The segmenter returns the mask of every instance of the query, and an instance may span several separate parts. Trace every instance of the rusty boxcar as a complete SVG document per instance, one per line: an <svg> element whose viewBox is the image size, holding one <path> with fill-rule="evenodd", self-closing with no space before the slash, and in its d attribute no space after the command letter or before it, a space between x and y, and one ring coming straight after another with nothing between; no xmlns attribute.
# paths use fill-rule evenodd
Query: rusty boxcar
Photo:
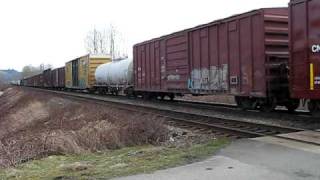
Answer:
<svg viewBox="0 0 320 180"><path fill-rule="evenodd" d="M41 73L42 74L38 74L28 78L27 83L28 81L28 86L35 87L43 87L43 74Z"/></svg>
<svg viewBox="0 0 320 180"><path fill-rule="evenodd" d="M157 96L168 95L172 97L176 94L184 94L189 93L197 95L207 95L219 93L231 94L235 96L238 104L244 108L254 108L259 106L265 109L272 109L278 104L290 106L296 105L296 101L292 101L289 97L288 78L286 68L288 64L289 52L288 43L288 8L269 8L256 10L209 23L137 44L134 47L134 78L135 90L142 94Z"/></svg>
<svg viewBox="0 0 320 180"><path fill-rule="evenodd" d="M292 97L297 98L310 100L309 103L309 110L313 113L320 114L320 0L291 0L290 5L290 43L291 41L290 52L291 56L290 61L290 86Z"/></svg>
<svg viewBox="0 0 320 180"><path fill-rule="evenodd" d="M60 67L62 68L57 68L51 71L51 77L52 83L52 87L55 88L61 89L65 87L65 67Z"/></svg>

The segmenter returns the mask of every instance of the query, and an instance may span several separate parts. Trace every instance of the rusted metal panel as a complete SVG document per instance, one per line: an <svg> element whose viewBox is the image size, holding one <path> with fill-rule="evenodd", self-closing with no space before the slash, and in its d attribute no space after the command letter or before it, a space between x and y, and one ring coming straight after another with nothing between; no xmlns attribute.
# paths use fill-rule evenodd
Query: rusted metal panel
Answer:
<svg viewBox="0 0 320 180"><path fill-rule="evenodd" d="M63 88L65 87L65 67L60 67L62 68L58 68L58 87Z"/></svg>
<svg viewBox="0 0 320 180"><path fill-rule="evenodd" d="M259 15L255 15L253 16L252 17L252 25L251 23L253 35L251 38L252 38L253 54L253 61L251 65L252 65L253 69L253 75L254 76L249 79L253 79L253 88L250 92L254 95L261 95L266 96L266 81L265 72L266 74L265 63L266 55L264 51L264 43L262 42L265 42L264 37L263 29L263 26L264 22L262 21L262 17Z"/></svg>
<svg viewBox="0 0 320 180"><path fill-rule="evenodd" d="M59 76L58 71L58 69L54 69L51 71L51 75L52 87L56 88L57 86L58 88L59 81L58 74Z"/></svg>
<svg viewBox="0 0 320 180"><path fill-rule="evenodd" d="M162 74L162 82L166 84L162 87L170 91L179 91L187 89L187 83L189 71L187 57L187 39L188 37L186 33L183 33L176 36L167 39L165 43L165 48L164 58L162 61L162 68L161 66Z"/></svg>
<svg viewBox="0 0 320 180"><path fill-rule="evenodd" d="M37 87L45 87L43 86L44 84L44 80L43 82L44 78L42 77L44 77L42 73L37 75L36 75L30 78L30 86Z"/></svg>
<svg viewBox="0 0 320 180"><path fill-rule="evenodd" d="M55 88L64 88L65 86L65 67L60 67L62 68L57 68L51 71L51 79L52 87Z"/></svg>
<svg viewBox="0 0 320 180"><path fill-rule="evenodd" d="M291 56L290 61L290 84L292 97L301 98L320 99L320 30L320 0L292 0L290 3L290 38L291 42L290 51Z"/></svg>
<svg viewBox="0 0 320 180"><path fill-rule="evenodd" d="M272 81L275 76L274 72L268 69L269 65L282 63L287 64L288 58L288 8L272 8L270 9L261 9L223 19L148 41L135 45L134 50L135 89L141 91L174 92L181 93L206 94L225 93L242 96L266 97L273 85ZM149 81L160 84L160 86L148 85ZM279 58L274 57L280 57L285 62L277 62Z"/></svg>

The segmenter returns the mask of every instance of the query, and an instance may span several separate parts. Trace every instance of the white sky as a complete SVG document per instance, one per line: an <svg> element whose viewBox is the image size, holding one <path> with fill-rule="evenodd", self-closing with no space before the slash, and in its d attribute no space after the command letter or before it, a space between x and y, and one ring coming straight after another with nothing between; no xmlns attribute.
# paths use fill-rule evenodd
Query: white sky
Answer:
<svg viewBox="0 0 320 180"><path fill-rule="evenodd" d="M51 64L55 67L63 66L65 62L82 55L86 54L84 42L87 32L91 30L95 27L102 28L109 26L111 22L123 35L128 43L129 55L131 54L133 44L159 36L215 20L255 9L266 7L284 7L288 5L289 0L186 0L159 0L157 1L147 0L38 0L0 0L0 69L13 68L20 71L24 65L32 64L37 66L42 63Z"/></svg>

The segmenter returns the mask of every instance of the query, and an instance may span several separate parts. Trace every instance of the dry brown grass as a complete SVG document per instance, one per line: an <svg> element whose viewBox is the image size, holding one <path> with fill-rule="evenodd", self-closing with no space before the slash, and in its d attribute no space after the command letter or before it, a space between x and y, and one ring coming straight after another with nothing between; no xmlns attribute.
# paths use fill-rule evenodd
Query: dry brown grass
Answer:
<svg viewBox="0 0 320 180"><path fill-rule="evenodd" d="M9 87L11 86L7 84L4 84L0 82L0 91L3 91Z"/></svg>
<svg viewBox="0 0 320 180"><path fill-rule="evenodd" d="M116 109L92 103L87 103L79 102L47 94L40 92L15 87L5 90L4 95L0 99L0 167L12 166L31 159L38 158L52 154L62 154L90 152L98 151L108 149L115 149L128 146L147 144L158 144L166 140L168 131L162 120L155 116L148 114L143 114Z"/></svg>

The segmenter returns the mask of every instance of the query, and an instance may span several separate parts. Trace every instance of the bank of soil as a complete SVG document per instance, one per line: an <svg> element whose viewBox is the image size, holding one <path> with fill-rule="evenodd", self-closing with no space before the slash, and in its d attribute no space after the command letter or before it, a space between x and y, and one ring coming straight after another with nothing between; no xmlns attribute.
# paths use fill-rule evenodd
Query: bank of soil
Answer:
<svg viewBox="0 0 320 180"><path fill-rule="evenodd" d="M98 177L112 177L152 171L161 168L170 167L198 160L212 154L222 146L228 141L217 139L214 134L201 134L175 127L167 126L164 120L147 113L130 112L92 103L71 100L57 95L48 94L30 89L15 87L11 87L4 90L4 94L0 98L0 168L0 178L42 179L61 176Z"/></svg>

